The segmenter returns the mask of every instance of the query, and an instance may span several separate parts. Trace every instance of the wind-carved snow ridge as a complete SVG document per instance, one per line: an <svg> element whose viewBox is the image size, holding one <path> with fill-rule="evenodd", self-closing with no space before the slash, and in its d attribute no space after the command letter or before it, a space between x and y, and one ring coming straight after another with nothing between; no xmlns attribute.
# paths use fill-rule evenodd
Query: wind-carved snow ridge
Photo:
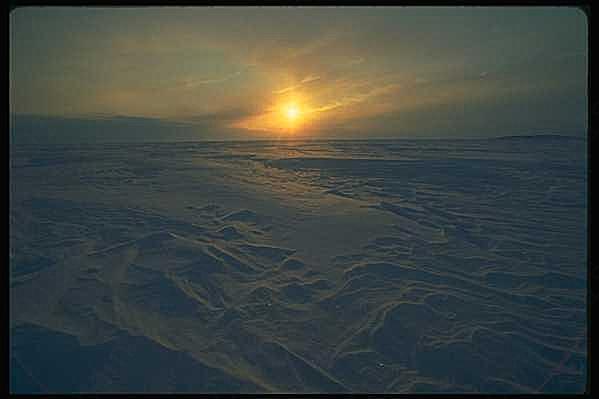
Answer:
<svg viewBox="0 0 599 399"><path fill-rule="evenodd" d="M97 145L75 149L30 147L11 150L10 271L11 391L18 392L312 392L575 393L585 389L587 364L586 141L543 137L494 140L283 141L275 142L146 144L138 147ZM50 367L60 357L61 368Z"/></svg>

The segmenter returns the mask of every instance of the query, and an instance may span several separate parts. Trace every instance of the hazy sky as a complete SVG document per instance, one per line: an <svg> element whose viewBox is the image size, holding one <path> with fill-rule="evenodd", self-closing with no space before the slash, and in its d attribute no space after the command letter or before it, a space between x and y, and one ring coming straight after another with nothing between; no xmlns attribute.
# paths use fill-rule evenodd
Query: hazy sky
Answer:
<svg viewBox="0 0 599 399"><path fill-rule="evenodd" d="M450 7L316 7L310 8L230 7L67 8L35 7L17 9L10 14L10 110L15 120L39 126L79 122L78 135L86 134L80 122L132 129L151 124L167 138L173 128L184 129L188 138L275 137L286 135L356 137L463 137L547 133L584 135L587 117L587 27L585 14L576 8L554 7ZM108 127L97 134L111 136Z"/></svg>

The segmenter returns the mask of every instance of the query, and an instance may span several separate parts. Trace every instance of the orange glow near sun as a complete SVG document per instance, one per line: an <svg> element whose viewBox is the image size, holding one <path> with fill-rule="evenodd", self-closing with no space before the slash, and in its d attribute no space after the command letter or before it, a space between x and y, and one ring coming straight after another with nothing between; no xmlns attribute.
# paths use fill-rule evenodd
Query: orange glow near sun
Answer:
<svg viewBox="0 0 599 399"><path fill-rule="evenodd" d="M237 122L234 126L252 130L270 131L276 134L290 134L300 132L308 128L308 124L314 117L314 113L303 95L297 93L293 93L285 98L273 101L273 104L265 109L264 113L259 114L254 116Z"/></svg>

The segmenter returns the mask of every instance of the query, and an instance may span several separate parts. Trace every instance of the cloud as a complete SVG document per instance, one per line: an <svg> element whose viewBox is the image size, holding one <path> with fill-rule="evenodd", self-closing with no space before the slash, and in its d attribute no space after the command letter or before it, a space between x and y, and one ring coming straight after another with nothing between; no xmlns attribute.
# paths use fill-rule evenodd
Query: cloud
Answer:
<svg viewBox="0 0 599 399"><path fill-rule="evenodd" d="M346 64L350 66L362 64L364 62L364 58L362 57L358 57L360 58L355 58L350 60L350 61Z"/></svg>
<svg viewBox="0 0 599 399"><path fill-rule="evenodd" d="M293 50L290 54L292 59L306 56L311 55L320 51L327 47L332 45L336 42L343 37L343 32L338 32L330 31L317 39L312 41L301 47Z"/></svg>
<svg viewBox="0 0 599 399"><path fill-rule="evenodd" d="M320 76L310 75L300 81L300 83L295 85L289 86L285 88L278 90L273 91L274 94L283 94L297 89L301 87L301 86L321 79Z"/></svg>
<svg viewBox="0 0 599 399"><path fill-rule="evenodd" d="M361 103L371 98L390 93L400 88L402 86L397 83L393 83L381 87L377 87L365 92L356 95L350 96L345 97L340 100L337 100L330 104L325 105L314 109L315 112L324 112L332 110L340 107L344 107L349 106L355 104Z"/></svg>
<svg viewBox="0 0 599 399"><path fill-rule="evenodd" d="M223 110L184 118L180 122L196 125L224 126L241 119L257 115L258 111L251 108L242 108L238 107Z"/></svg>
<svg viewBox="0 0 599 399"><path fill-rule="evenodd" d="M237 71L233 73L225 76L221 78L211 79L203 79L199 80L189 79L184 82L183 86L186 88L193 88L202 85L216 84L225 82L230 80L240 75L241 75L242 71Z"/></svg>
<svg viewBox="0 0 599 399"><path fill-rule="evenodd" d="M310 75L306 77L300 82L303 84L309 83L320 79L320 77L318 76Z"/></svg>
<svg viewBox="0 0 599 399"><path fill-rule="evenodd" d="M300 87L302 85L293 85L279 90L273 91L273 94L283 94L294 90Z"/></svg>

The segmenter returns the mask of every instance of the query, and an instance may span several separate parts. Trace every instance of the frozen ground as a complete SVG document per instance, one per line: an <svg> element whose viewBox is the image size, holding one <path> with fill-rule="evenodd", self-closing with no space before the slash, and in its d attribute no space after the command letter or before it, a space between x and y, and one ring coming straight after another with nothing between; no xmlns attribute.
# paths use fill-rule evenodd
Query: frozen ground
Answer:
<svg viewBox="0 0 599 399"><path fill-rule="evenodd" d="M11 392L433 392L582 392L586 382L586 141L555 138L515 138L484 141L349 141L135 144L11 148L10 257L10 300Z"/></svg>

